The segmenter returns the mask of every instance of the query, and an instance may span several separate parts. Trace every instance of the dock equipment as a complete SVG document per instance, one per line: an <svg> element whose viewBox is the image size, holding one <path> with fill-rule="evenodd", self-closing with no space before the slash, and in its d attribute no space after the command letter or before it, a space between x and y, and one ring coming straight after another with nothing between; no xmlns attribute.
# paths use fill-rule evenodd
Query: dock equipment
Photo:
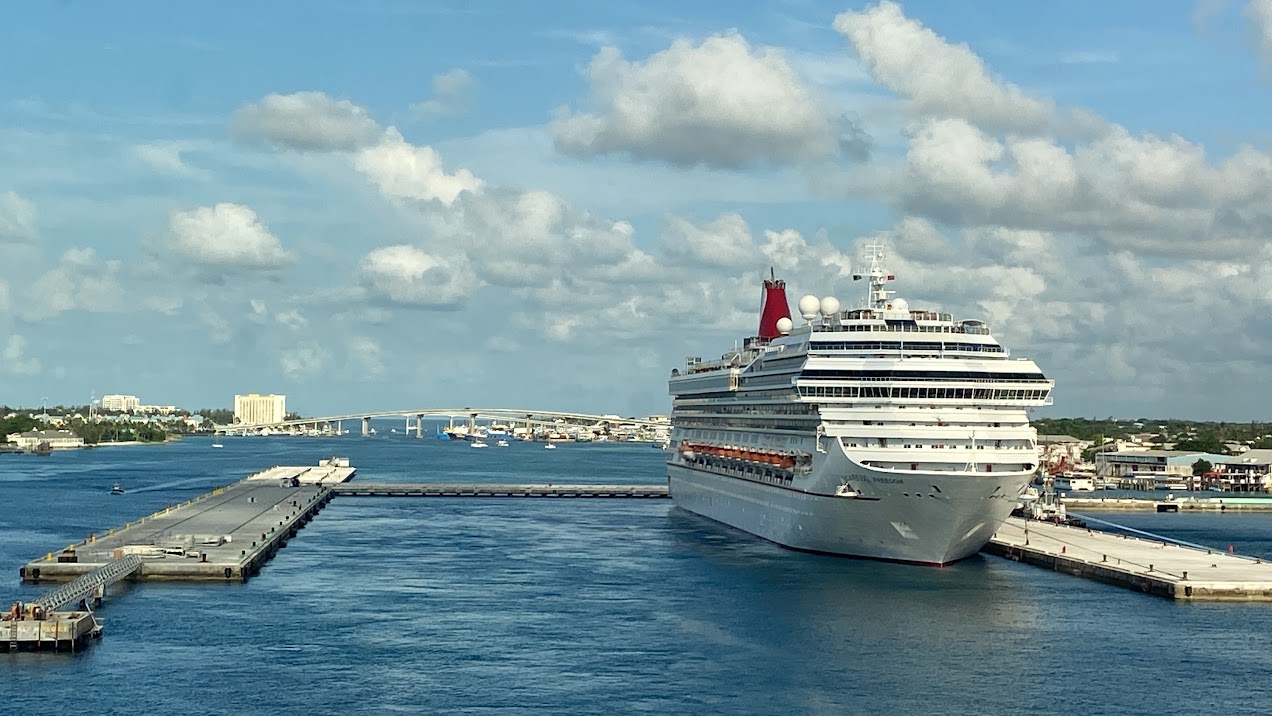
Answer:
<svg viewBox="0 0 1272 716"><path fill-rule="evenodd" d="M32 604L37 605L50 612L59 610L68 604L87 603L91 599L99 600L104 596L105 588L132 576L139 571L142 565L142 559L135 554L129 554L111 561L37 598Z"/></svg>
<svg viewBox="0 0 1272 716"><path fill-rule="evenodd" d="M1260 559L1202 547L1031 520L1009 518L1000 528L983 551L1010 559L1178 600L1201 601L1272 601L1272 565Z"/></svg>
<svg viewBox="0 0 1272 716"><path fill-rule="evenodd" d="M408 484L396 483L374 484L370 483L360 484L346 483L332 487L332 495L356 497L477 497L608 498L670 498L669 488L664 485L577 485L489 484L454 484L426 483Z"/></svg>

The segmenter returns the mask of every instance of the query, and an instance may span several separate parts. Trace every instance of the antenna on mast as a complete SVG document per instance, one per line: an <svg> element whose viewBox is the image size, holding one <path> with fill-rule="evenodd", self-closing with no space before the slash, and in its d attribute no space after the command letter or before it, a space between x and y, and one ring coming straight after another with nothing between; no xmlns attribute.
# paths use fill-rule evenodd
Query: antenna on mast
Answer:
<svg viewBox="0 0 1272 716"><path fill-rule="evenodd" d="M866 259L869 263L869 271L865 274L853 274L853 281L869 278L866 307L874 309L884 309L888 307L888 300L894 292L886 290L886 284L895 279L895 275L891 274L883 265L884 253L884 245L876 241L866 246Z"/></svg>

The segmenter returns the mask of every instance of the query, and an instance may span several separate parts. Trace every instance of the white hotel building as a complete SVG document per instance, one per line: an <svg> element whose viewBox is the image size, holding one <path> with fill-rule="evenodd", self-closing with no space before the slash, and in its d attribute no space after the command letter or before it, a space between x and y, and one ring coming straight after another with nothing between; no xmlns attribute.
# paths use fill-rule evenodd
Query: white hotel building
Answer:
<svg viewBox="0 0 1272 716"><path fill-rule="evenodd" d="M234 423L244 425L253 425L272 424L282 422L286 416L285 401L285 395L268 394L270 395L248 394L234 396Z"/></svg>

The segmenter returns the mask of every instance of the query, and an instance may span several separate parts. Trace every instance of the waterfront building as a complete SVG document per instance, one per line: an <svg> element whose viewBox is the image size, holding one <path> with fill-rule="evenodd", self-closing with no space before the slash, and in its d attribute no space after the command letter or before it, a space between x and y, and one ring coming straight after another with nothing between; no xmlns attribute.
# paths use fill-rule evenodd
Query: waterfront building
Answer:
<svg viewBox="0 0 1272 716"><path fill-rule="evenodd" d="M244 425L264 425L282 422L286 414L285 403L285 395L277 394L262 395L258 394L234 395L234 423Z"/></svg>
<svg viewBox="0 0 1272 716"><path fill-rule="evenodd" d="M103 411L122 412L131 412L136 411L142 406L137 396L132 395L114 394L109 394L102 397L100 405Z"/></svg>
<svg viewBox="0 0 1272 716"><path fill-rule="evenodd" d="M42 443L48 443L52 449L73 449L83 447L84 443L83 439L68 430L39 430L10 434L6 437L8 441L15 444L19 449L30 450L35 448Z"/></svg>
<svg viewBox="0 0 1272 716"><path fill-rule="evenodd" d="M1227 490L1239 492L1261 492L1272 491L1272 450L1264 449L1250 449L1239 455L1222 457L1213 461L1214 467L1210 477L1211 482Z"/></svg>
<svg viewBox="0 0 1272 716"><path fill-rule="evenodd" d="M1201 489L1202 477L1193 475L1193 465L1200 459L1215 465L1238 458L1202 452L1167 450L1135 450L1126 451L1096 453L1095 461L1097 475L1106 479L1131 483L1141 482L1147 485L1154 483L1170 484L1177 489Z"/></svg>

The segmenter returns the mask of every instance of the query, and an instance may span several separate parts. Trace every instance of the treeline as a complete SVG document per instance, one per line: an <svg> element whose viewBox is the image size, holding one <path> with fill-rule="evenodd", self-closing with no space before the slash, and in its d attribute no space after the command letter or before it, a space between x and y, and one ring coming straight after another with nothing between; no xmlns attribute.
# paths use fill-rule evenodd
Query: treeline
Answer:
<svg viewBox="0 0 1272 716"><path fill-rule="evenodd" d="M12 414L4 417L0 417L0 443L5 442L7 436L11 434L24 432L41 428L43 424L38 420L24 415Z"/></svg>
<svg viewBox="0 0 1272 716"><path fill-rule="evenodd" d="M1068 435L1079 439L1098 443L1118 439L1126 439L1133 435L1151 434L1150 443L1162 446L1173 445L1174 449L1221 454L1228 452L1225 445L1229 443L1242 443L1257 449L1272 449L1272 423L1252 422L1248 423L1193 421L1172 418L1166 419L1141 418L1133 420L1070 418L1042 418L1031 421L1040 434L1055 435Z"/></svg>

